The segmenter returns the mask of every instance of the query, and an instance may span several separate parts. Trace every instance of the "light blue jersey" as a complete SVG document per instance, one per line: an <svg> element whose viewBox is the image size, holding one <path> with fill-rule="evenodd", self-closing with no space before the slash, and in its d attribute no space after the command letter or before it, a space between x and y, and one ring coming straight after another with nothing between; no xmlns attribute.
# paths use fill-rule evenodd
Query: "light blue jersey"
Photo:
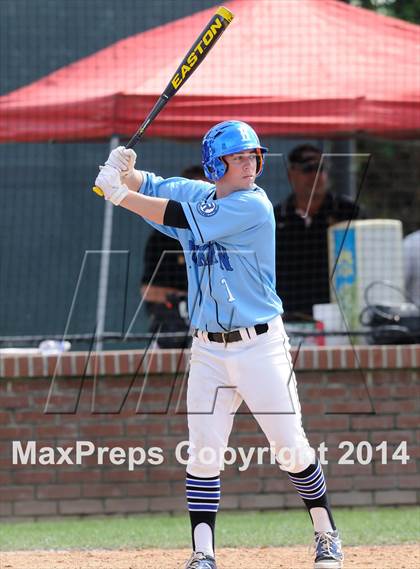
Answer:
<svg viewBox="0 0 420 569"><path fill-rule="evenodd" d="M221 199L215 199L215 185L206 182L176 177L165 179L144 171L144 182L140 190L145 195L175 200L181 203L191 229L182 229L161 225L145 220L160 231L179 240L184 250L188 280L188 304L190 320L195 328L212 332L223 332L267 322L283 312L282 304L276 293L275 280L275 223L272 205L263 189L256 186L253 190L238 190Z"/></svg>

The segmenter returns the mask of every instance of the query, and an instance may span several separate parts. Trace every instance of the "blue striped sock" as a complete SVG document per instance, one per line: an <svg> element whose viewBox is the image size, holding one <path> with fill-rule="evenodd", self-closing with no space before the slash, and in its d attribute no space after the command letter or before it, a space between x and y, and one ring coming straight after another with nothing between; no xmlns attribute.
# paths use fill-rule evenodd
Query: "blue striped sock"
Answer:
<svg viewBox="0 0 420 569"><path fill-rule="evenodd" d="M295 474L288 473L289 477L296 489L298 493L304 501L307 500L316 500L322 497L326 492L326 485L322 467L318 460L315 464L311 464L307 469L301 473Z"/></svg>
<svg viewBox="0 0 420 569"><path fill-rule="evenodd" d="M196 551L196 546L201 548L201 544L196 543L194 531L197 526L203 523L208 525L211 531L211 545L214 551L214 536L216 516L218 510L220 499L220 480L219 476L208 478L200 478L187 473L186 478L186 492L191 524L193 550ZM207 547L211 546L208 542Z"/></svg>
<svg viewBox="0 0 420 569"><path fill-rule="evenodd" d="M188 506L189 511L217 512L218 510L220 499L220 477L204 478L200 478L192 476L187 473L186 482L186 490Z"/></svg>
<svg viewBox="0 0 420 569"><path fill-rule="evenodd" d="M308 466L303 472L297 473L287 473L290 479L306 506L314 524L314 517L317 511L315 508L324 508L328 515L332 528L336 529L328 501L326 483L321 465L317 459L315 463ZM315 510L311 514L311 509Z"/></svg>

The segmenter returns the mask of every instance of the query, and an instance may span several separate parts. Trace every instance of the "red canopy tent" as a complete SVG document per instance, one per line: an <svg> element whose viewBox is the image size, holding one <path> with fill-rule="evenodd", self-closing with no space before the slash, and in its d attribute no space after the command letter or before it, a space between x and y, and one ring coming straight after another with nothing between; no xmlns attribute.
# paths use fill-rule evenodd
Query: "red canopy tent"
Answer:
<svg viewBox="0 0 420 569"><path fill-rule="evenodd" d="M204 63L166 108L148 131L148 135L180 138L199 137L215 122L234 118L249 121L261 135L305 135L328 136L363 132L394 137L416 137L420 131L420 27L333 0L234 0L225 4L236 15L233 23ZM109 138L113 134L130 137L165 87L191 43L214 12L212 8L128 38L0 98L0 141L84 140Z"/></svg>

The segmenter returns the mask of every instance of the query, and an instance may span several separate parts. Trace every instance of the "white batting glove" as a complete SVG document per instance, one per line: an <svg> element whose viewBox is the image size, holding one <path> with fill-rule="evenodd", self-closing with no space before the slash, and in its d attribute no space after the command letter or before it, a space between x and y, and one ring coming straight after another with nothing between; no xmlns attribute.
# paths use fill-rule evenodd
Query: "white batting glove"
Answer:
<svg viewBox="0 0 420 569"><path fill-rule="evenodd" d="M129 191L128 187L124 184L121 183L119 171L110 165L107 165L101 168L100 172L95 181L95 186L99 187L104 193L105 199L110 201L115 205L120 205L123 199L128 195Z"/></svg>
<svg viewBox="0 0 420 569"><path fill-rule="evenodd" d="M105 164L106 165L111 166L119 171L122 179L132 173L134 168L137 156L133 149L127 149L123 146L120 146L113 150L112 150Z"/></svg>

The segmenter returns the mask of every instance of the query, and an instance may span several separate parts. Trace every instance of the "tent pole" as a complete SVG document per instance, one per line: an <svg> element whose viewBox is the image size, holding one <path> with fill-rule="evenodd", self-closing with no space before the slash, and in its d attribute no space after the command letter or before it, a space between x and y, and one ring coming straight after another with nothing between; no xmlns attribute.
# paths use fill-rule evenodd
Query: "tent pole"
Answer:
<svg viewBox="0 0 420 569"><path fill-rule="evenodd" d="M355 137L350 137L352 138L327 141L324 144L324 152L331 154L332 159L330 177L333 186L337 194L344 195L353 200L357 197L357 164L356 153L357 147Z"/></svg>
<svg viewBox="0 0 420 569"><path fill-rule="evenodd" d="M355 200L357 196L357 162L356 157L357 149L357 145L355 137L351 137L348 142L348 149L350 158L349 161L349 195L351 199Z"/></svg>
<svg viewBox="0 0 420 569"><path fill-rule="evenodd" d="M105 330L106 309L109 278L109 270L112 240L113 218L113 204L109 201L104 201L104 216L102 238L101 253L100 270L98 286L98 294L96 316L96 340L95 351L99 352L103 350L103 334ZM110 140L110 152L119 145L119 136L112 136Z"/></svg>

